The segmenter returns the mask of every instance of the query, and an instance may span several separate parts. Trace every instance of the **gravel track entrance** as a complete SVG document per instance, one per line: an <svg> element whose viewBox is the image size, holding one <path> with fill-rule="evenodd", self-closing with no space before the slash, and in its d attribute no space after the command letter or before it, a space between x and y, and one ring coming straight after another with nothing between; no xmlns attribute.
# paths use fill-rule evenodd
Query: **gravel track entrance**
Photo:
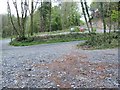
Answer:
<svg viewBox="0 0 120 90"><path fill-rule="evenodd" d="M85 50L77 49L76 46L79 43L84 41L79 41L67 42L51 44L45 44L29 46L19 47L9 46L8 44L10 40L3 40L1 46L2 44L2 80L2 87L19 88L23 87L42 88L46 88L55 87L53 88L60 87L68 88L72 87L77 88L83 87L81 88L88 87L88 88L95 87L105 87L110 88L108 87L113 87L113 88L118 86L117 78L118 76L118 66L117 68L118 62L118 50L116 49L96 50Z"/></svg>

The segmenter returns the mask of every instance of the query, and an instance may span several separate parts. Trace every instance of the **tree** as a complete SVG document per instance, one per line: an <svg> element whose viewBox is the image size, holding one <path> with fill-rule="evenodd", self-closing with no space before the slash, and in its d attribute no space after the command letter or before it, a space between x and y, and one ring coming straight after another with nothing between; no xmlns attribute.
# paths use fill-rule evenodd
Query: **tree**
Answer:
<svg viewBox="0 0 120 90"><path fill-rule="evenodd" d="M51 14L52 4L51 0L49 2L49 30L51 33Z"/></svg>
<svg viewBox="0 0 120 90"><path fill-rule="evenodd" d="M8 14L0 14L1 22L0 21L1 25L1 37L4 38L5 38L18 35L16 31L18 29L17 26L18 28L17 23L17 18L15 16L11 15L13 21L15 26L16 26L16 30L14 30L14 29L11 22L10 18Z"/></svg>
<svg viewBox="0 0 120 90"><path fill-rule="evenodd" d="M62 30L61 16L61 14L59 6L54 6L53 8L52 6L51 15L51 27L52 31Z"/></svg>
<svg viewBox="0 0 120 90"><path fill-rule="evenodd" d="M2 32L1 30L1 35L3 38L11 36L11 32L12 30L10 22L9 24L8 16L6 15L0 15L1 19L1 23L2 27L1 26Z"/></svg>
<svg viewBox="0 0 120 90"><path fill-rule="evenodd" d="M111 22L112 24L111 17L111 2L109 2L109 23L110 21L109 26L109 35L111 31Z"/></svg>
<svg viewBox="0 0 120 90"><path fill-rule="evenodd" d="M26 39L25 34L25 26L27 17L28 5L28 1L26 0L25 1L21 0L21 13L22 17L20 17L18 9L18 5L16 0L14 0L16 1L12 0L15 10L16 10L17 18L18 29L17 30L12 19L11 14L11 10L10 6L9 1L7 1L8 11L9 17L10 15L12 25L14 29L14 31L15 29L18 35L18 40L22 40Z"/></svg>
<svg viewBox="0 0 120 90"><path fill-rule="evenodd" d="M101 13L101 17L103 22L104 32L105 34L106 32L106 25L104 13L106 13L104 11L103 2L100 2L100 4L101 10L100 8Z"/></svg>
<svg viewBox="0 0 120 90"><path fill-rule="evenodd" d="M41 23L41 30L39 31L51 31L49 30L51 25L50 26L50 21L49 21L51 18L51 13L50 15L51 11L51 2L46 2L42 1L44 2L41 1L41 6L39 7L40 15L41 21L40 19ZM49 27L49 28L48 29L48 27Z"/></svg>
<svg viewBox="0 0 120 90"><path fill-rule="evenodd" d="M84 0L85 7L86 11L89 21L91 29L92 32L93 30L92 23L91 19L92 20L91 18L93 17L90 17L90 16L87 4L86 0Z"/></svg>
<svg viewBox="0 0 120 90"><path fill-rule="evenodd" d="M21 24L22 28L22 35L21 35L23 40L24 38L25 40L25 28L27 16L28 6L27 0L24 1L24 2L21 0L21 4L22 14L22 21L21 19L22 25ZM18 10L17 9L17 11L18 11ZM19 17L19 16L18 15L18 17ZM20 22L19 21L19 23L20 23Z"/></svg>
<svg viewBox="0 0 120 90"><path fill-rule="evenodd" d="M31 13L29 10L30 18L30 28L31 26L30 33L32 37L33 33L33 28L34 30L33 25L33 15L36 9L39 2L38 3L39 0L36 1L36 5L33 0L31 0ZM35 4L35 5L34 6L34 4Z"/></svg>
<svg viewBox="0 0 120 90"><path fill-rule="evenodd" d="M31 20L31 25L30 23L31 27L31 37L33 34L33 19L34 7L33 0L31 0L31 14L30 12Z"/></svg>
<svg viewBox="0 0 120 90"><path fill-rule="evenodd" d="M34 11L33 18L33 22L32 25L33 23L32 27L33 29L32 33L35 34L33 33L38 33L40 29L40 19L39 10L35 10L37 11ZM26 27L27 33L29 38L29 35L31 35L31 16L29 16L26 24L27 24Z"/></svg>
<svg viewBox="0 0 120 90"><path fill-rule="evenodd" d="M66 29L68 25L67 24L68 20L67 17L68 19L68 14L70 13L67 13L71 11L69 11L70 9L69 10L70 6L67 2L62 2L61 5L61 19L62 23L61 21L62 25L62 29Z"/></svg>
<svg viewBox="0 0 120 90"><path fill-rule="evenodd" d="M82 0L80 1L81 3L82 10L85 20L89 33L90 33L90 31L89 24L88 24L86 15L84 5Z"/></svg>
<svg viewBox="0 0 120 90"><path fill-rule="evenodd" d="M111 2L111 0L107 0L107 2L91 2L93 3L90 5L90 10L94 11L97 10L98 10L99 13L100 11L99 16L98 18L102 19L103 22L102 16L103 18L104 16L104 20L105 24L109 27L109 31L110 33L111 29L114 29L111 27L114 27L118 25L118 23L117 25L118 18L115 22L112 17L115 17L113 15L113 11L120 11L117 9L119 8L115 6L118 6L118 2ZM118 16L117 12L116 15L114 14L117 18ZM101 3L102 3L102 9L101 7ZM104 24L103 27L105 26L107 28Z"/></svg>
<svg viewBox="0 0 120 90"><path fill-rule="evenodd" d="M62 25L62 29L65 29L70 27L73 26L79 25L80 19L80 14L78 10L78 6L77 2L62 2L60 6L61 17L62 21L61 19Z"/></svg>
<svg viewBox="0 0 120 90"><path fill-rule="evenodd" d="M76 2L70 2L71 7L70 5L70 11L68 17L68 25L71 26L76 26L80 25L80 16L81 18L79 11L78 10L78 6Z"/></svg>
<svg viewBox="0 0 120 90"><path fill-rule="evenodd" d="M9 3L10 2L7 2L8 10L8 17L10 17L10 20L14 30L16 31L17 35L21 36L20 35L20 34L18 30L16 28L14 24L13 19L11 13L11 9ZM4 25L3 24L3 26L4 26Z"/></svg>

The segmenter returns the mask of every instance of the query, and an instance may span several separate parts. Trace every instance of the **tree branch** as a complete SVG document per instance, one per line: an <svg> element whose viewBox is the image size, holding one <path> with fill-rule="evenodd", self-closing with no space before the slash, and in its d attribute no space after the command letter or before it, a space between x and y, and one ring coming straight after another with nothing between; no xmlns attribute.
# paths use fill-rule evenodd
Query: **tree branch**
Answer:
<svg viewBox="0 0 120 90"><path fill-rule="evenodd" d="M19 28L21 29L20 19L17 6L16 0L14 1L12 0L15 8L16 10L18 22Z"/></svg>
<svg viewBox="0 0 120 90"><path fill-rule="evenodd" d="M7 4L9 10L8 13L10 17L11 23L13 27L13 28L16 32L18 36L19 34L14 24L11 13L11 9L8 1Z"/></svg>

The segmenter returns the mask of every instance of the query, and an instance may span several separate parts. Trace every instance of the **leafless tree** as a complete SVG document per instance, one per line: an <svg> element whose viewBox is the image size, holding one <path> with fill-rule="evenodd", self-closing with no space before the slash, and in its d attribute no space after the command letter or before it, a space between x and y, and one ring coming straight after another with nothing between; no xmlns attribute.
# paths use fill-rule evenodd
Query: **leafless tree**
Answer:
<svg viewBox="0 0 120 90"><path fill-rule="evenodd" d="M90 34L90 31L89 24L88 24L86 15L84 5L82 0L80 1L81 3L82 10L84 17L85 21L89 32Z"/></svg>
<svg viewBox="0 0 120 90"><path fill-rule="evenodd" d="M88 6L86 0L84 0L84 3L86 11L89 21L88 21L90 24L91 31L93 31L92 23L91 19L92 20L89 13Z"/></svg>
<svg viewBox="0 0 120 90"><path fill-rule="evenodd" d="M16 28L13 21L11 13L11 9L9 3L9 1L7 1L7 5L8 15L10 18L11 23L13 27L13 28L17 34L18 35L20 35L18 30Z"/></svg>
<svg viewBox="0 0 120 90"><path fill-rule="evenodd" d="M37 0L35 3L34 0L31 0L31 13L29 9L29 11L31 23L30 22L31 32L30 30L31 37L33 34L33 16L34 12L36 9L39 2L39 0ZM34 6L34 4L35 4L35 5Z"/></svg>
<svg viewBox="0 0 120 90"><path fill-rule="evenodd" d="M11 14L11 10L9 2L9 0L7 2L9 17L10 15L11 22L14 29L17 33L18 35L20 40L26 39L25 38L25 26L27 15L28 8L27 10L28 6L28 4L27 0L23 0L25 1L21 0L21 13L22 17L21 18L19 12L18 7L17 0L12 0L12 2L16 11L17 17L18 30L17 30L15 25L14 24Z"/></svg>

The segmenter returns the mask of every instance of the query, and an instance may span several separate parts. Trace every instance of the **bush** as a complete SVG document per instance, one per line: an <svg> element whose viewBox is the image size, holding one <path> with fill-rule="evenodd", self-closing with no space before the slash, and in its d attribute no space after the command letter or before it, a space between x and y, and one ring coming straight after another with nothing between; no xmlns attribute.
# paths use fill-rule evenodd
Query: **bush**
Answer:
<svg viewBox="0 0 120 90"><path fill-rule="evenodd" d="M88 34L75 33L71 33L69 34L65 34L57 35L53 35L39 36L31 37L26 39L22 41L19 41L16 39L11 42L10 45L19 46L25 46L39 44L51 43L62 42L74 41L79 40L86 40L88 35Z"/></svg>
<svg viewBox="0 0 120 90"><path fill-rule="evenodd" d="M75 27L75 32L80 32L80 27L78 26Z"/></svg>
<svg viewBox="0 0 120 90"><path fill-rule="evenodd" d="M79 47L80 46L84 47L85 46L89 47L93 49L98 49L111 48L118 47L118 41L120 38L119 38L117 33L113 33L109 34L109 33L104 34L100 34L92 33L91 35L90 33L88 40L84 43L77 46Z"/></svg>

